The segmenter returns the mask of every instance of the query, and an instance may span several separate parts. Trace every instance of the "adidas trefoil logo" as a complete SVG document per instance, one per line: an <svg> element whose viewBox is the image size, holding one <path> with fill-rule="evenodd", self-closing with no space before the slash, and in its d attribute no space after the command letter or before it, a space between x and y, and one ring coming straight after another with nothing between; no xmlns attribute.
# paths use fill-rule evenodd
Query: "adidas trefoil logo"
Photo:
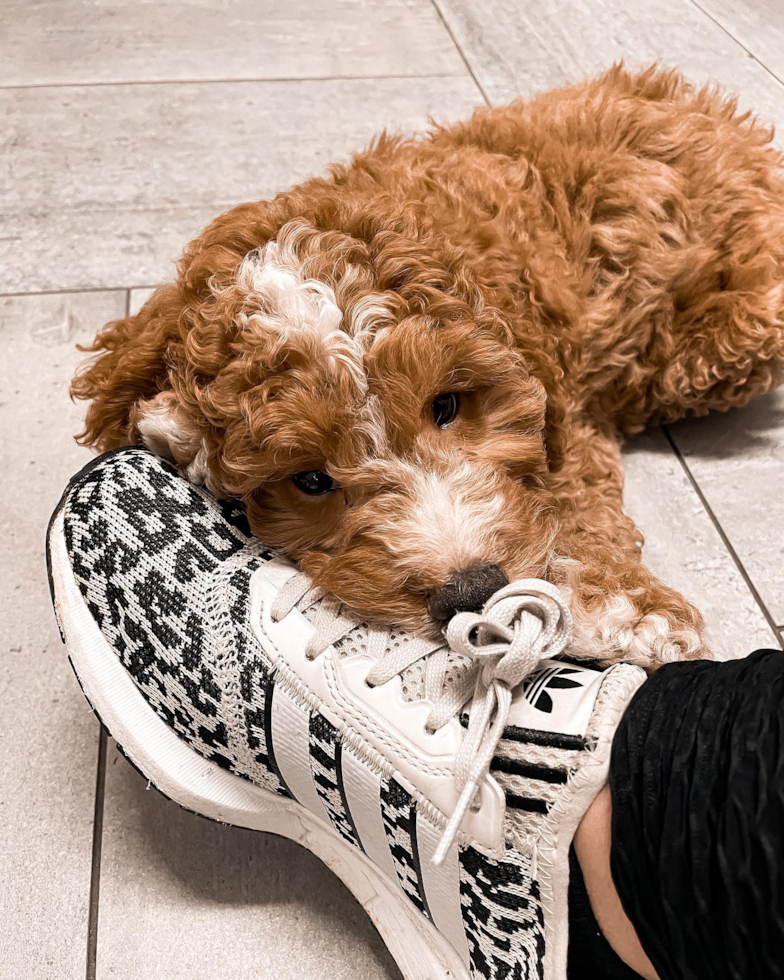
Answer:
<svg viewBox="0 0 784 980"><path fill-rule="evenodd" d="M582 682L569 676L582 673L578 668L562 667L548 667L529 676L525 683L525 699L537 709L545 713L552 713L554 707L552 698L548 691L556 689L581 688L585 686Z"/></svg>

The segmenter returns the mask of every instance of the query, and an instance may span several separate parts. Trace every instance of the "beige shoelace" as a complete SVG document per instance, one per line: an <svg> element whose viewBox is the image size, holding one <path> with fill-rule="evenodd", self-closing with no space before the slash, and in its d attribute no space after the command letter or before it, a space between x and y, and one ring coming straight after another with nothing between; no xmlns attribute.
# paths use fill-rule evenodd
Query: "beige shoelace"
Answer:
<svg viewBox="0 0 784 980"><path fill-rule="evenodd" d="M456 778L461 793L434 855L432 863L440 865L456 837L466 810L473 805L479 786L490 765L505 726L514 689L530 674L542 658L558 656L568 643L573 625L564 595L553 585L540 579L524 579L509 584L489 599L481 613L457 613L446 628L446 643L413 637L394 649L389 649L390 630L380 627L368 628L367 654L377 661L365 679L370 686L382 685L419 660L425 659L424 697L433 702L425 727L434 732L456 717L470 700L469 721L456 756ZM310 620L315 630L304 653L313 660L356 628L360 621L321 589L313 589L307 576L299 572L283 586L269 612L276 622L296 607L303 611L319 602ZM450 648L468 659L466 669L450 684L444 683Z"/></svg>

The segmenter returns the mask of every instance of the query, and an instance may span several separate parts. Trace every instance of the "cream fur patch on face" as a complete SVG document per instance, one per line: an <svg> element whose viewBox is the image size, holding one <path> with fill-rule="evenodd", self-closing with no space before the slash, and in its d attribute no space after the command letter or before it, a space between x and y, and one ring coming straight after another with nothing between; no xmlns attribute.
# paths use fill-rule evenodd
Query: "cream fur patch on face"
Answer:
<svg viewBox="0 0 784 980"><path fill-rule="evenodd" d="M501 493L488 493L484 487L477 488L476 476L469 464L463 462L447 473L437 473L409 466L404 476L406 489L411 501L404 517L389 529L388 544L406 563L414 566L436 568L442 576L479 562L493 561L494 556L494 542L499 522L503 518L504 498Z"/></svg>
<svg viewBox="0 0 784 980"><path fill-rule="evenodd" d="M298 267L283 260L280 248L276 242L270 242L262 248L248 254L240 266L237 277L238 286L244 292L260 300L266 316L266 325L273 329L292 332L308 332L323 341L341 329L342 315L332 288L319 280L302 278Z"/></svg>
<svg viewBox="0 0 784 980"><path fill-rule="evenodd" d="M297 227L290 231L287 225L279 234L279 241L272 241L247 255L238 269L235 288L242 294L244 328L256 331L275 349L290 343L300 343L311 349L313 358L320 360L330 372L347 371L358 386L364 391L367 385L363 362L362 344L348 332L333 288L323 281L306 277L303 273L303 263L297 255L296 242Z"/></svg>

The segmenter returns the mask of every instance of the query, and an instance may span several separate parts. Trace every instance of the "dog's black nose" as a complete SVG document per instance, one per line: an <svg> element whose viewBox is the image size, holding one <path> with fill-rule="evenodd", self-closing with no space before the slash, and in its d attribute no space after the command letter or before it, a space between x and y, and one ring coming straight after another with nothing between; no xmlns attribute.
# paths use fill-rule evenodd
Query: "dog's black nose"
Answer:
<svg viewBox="0 0 784 980"><path fill-rule="evenodd" d="M501 568L494 564L475 565L463 570L452 573L445 585L434 591L428 596L428 609L433 619L439 621L447 621L459 611L473 611L480 610L488 599L497 591L508 583L508 578Z"/></svg>

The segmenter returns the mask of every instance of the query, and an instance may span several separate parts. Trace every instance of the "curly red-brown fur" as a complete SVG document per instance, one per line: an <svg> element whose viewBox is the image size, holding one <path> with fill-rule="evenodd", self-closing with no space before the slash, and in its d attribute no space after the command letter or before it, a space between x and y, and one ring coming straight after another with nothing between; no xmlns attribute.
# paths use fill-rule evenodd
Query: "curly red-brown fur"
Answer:
<svg viewBox="0 0 784 980"><path fill-rule="evenodd" d="M633 76L618 66L597 80L496 109L479 109L466 121L409 141L384 136L352 160L267 202L242 205L217 218L184 252L176 284L159 289L138 315L108 324L90 349L97 355L74 381L73 395L91 400L81 441L102 450L145 437L219 492L245 499L254 530L363 614L429 630L426 596L449 578L454 564L476 558L499 565L510 577L545 574L572 589L579 652L605 660L632 658L649 666L673 657L706 655L701 616L686 600L656 580L640 563L641 535L621 510L620 436L650 424L737 406L780 382L784 357L784 185L769 131L710 89L696 91L675 73L652 69ZM461 413L452 425L439 430L428 413L432 398L445 391L461 393ZM305 497L289 477L310 469L327 471L339 489L320 497Z"/></svg>

